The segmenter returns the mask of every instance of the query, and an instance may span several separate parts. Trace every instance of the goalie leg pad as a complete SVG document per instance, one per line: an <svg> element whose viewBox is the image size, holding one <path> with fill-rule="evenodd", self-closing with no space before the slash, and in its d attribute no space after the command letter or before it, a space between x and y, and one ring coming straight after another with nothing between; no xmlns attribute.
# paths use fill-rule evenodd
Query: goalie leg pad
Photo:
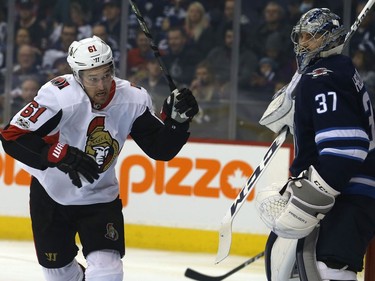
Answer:
<svg viewBox="0 0 375 281"><path fill-rule="evenodd" d="M99 251L95 251L88 254L86 258L87 262L87 268L85 272L86 281L123 281L123 264L119 252L114 250L101 250Z"/></svg>
<svg viewBox="0 0 375 281"><path fill-rule="evenodd" d="M297 244L298 240L294 239L288 239L277 237L275 233L271 233L269 238L267 242L266 251L266 265L265 263L266 268L268 281L272 281L289 280L292 276L293 271L296 259L295 257Z"/></svg>
<svg viewBox="0 0 375 281"><path fill-rule="evenodd" d="M302 281L323 281L320 276L317 265L315 251L318 234L318 228L317 228L306 237L302 239L298 240L296 258L297 256L297 263L300 279Z"/></svg>
<svg viewBox="0 0 375 281"><path fill-rule="evenodd" d="M42 267L43 274L45 278L45 280L50 281L79 281L83 280L84 275L81 267L75 259L72 262L65 266L60 268L48 268Z"/></svg>

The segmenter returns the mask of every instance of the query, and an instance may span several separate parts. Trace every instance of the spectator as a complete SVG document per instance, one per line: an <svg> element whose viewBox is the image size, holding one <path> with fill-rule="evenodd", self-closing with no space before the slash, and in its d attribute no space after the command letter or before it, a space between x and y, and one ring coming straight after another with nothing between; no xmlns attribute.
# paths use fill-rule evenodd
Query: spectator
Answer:
<svg viewBox="0 0 375 281"><path fill-rule="evenodd" d="M26 78L22 83L20 87L16 89L11 92L12 97L11 102L12 114L15 114L20 110L27 104L32 101L37 94L38 91L40 87L40 83L36 80L30 78Z"/></svg>
<svg viewBox="0 0 375 281"><path fill-rule="evenodd" d="M16 62L17 60L17 55L19 47L23 45L28 45L32 46L31 37L27 28L23 28L23 27L18 29L15 36L14 55L14 60L12 61ZM37 47L33 47L36 57L36 63L37 65L41 65L42 53Z"/></svg>
<svg viewBox="0 0 375 281"><path fill-rule="evenodd" d="M147 76L138 83L147 90L150 94L152 98L154 109L156 113L160 112L164 101L167 96L165 95L170 91L168 84L163 76L163 74L159 64L156 58L147 61L146 65L147 71Z"/></svg>
<svg viewBox="0 0 375 281"><path fill-rule="evenodd" d="M27 45L31 45L31 37L28 29L23 27L22 27L18 29L15 35L15 42L16 48L22 45L29 44Z"/></svg>
<svg viewBox="0 0 375 281"><path fill-rule="evenodd" d="M23 45L18 49L17 58L17 63L14 67L13 74L13 80L12 87L18 86L25 80L30 77L36 80L40 83L44 83L45 77L40 74L40 66L36 64L36 59L37 53L36 49L32 46L28 45Z"/></svg>
<svg viewBox="0 0 375 281"><path fill-rule="evenodd" d="M275 1L270 1L266 6L263 13L264 21L255 32L255 40L253 40L252 47L258 57L262 57L266 55L264 51L264 47L269 36L276 32L280 35L280 40L279 44L283 45L283 50L288 50L283 53L293 57L292 50L293 50L292 45L290 41L290 35L292 30L292 26L286 22L285 17L285 11L283 7Z"/></svg>
<svg viewBox="0 0 375 281"><path fill-rule="evenodd" d="M103 15L103 19L99 22L105 26L109 37L110 37L118 43L120 42L121 22L121 2L118 0L104 0L103 3L102 17Z"/></svg>
<svg viewBox="0 0 375 281"><path fill-rule="evenodd" d="M184 25L184 29L187 35L188 41L189 46L197 51L201 55L200 60L202 60L209 50L211 50L214 45L214 40L213 31L209 25L209 23L204 7L201 3L196 1L190 4L187 10L187 14Z"/></svg>
<svg viewBox="0 0 375 281"><path fill-rule="evenodd" d="M265 57L261 59L260 58L257 71L252 74L250 81L250 85L249 90L252 90L254 92L260 93L265 96L269 101L274 93L275 86L277 79L276 73L275 68L276 70L276 64L274 60L268 57Z"/></svg>
<svg viewBox="0 0 375 281"><path fill-rule="evenodd" d="M195 67L199 61L200 55L195 51L187 46L187 40L186 35L182 28L171 28L168 32L168 54L163 57L164 62L169 71L171 75L178 84L185 85L189 85L193 79Z"/></svg>
<svg viewBox="0 0 375 281"><path fill-rule="evenodd" d="M190 86L190 88L197 101L209 101L216 100L220 98L220 93L218 85L215 79L209 64L206 60L197 65L195 72L195 77Z"/></svg>
<svg viewBox="0 0 375 281"><path fill-rule="evenodd" d="M147 72L146 65L148 61L154 58L153 52L150 46L149 40L142 30L138 30L136 40L136 46L128 51L127 60L127 75L130 81L134 83L138 83L139 81L143 79L147 76Z"/></svg>
<svg viewBox="0 0 375 281"><path fill-rule="evenodd" d="M225 0L222 20L218 23L217 27L213 26L216 39L215 40L215 45L220 46L224 44L223 40L226 32L229 26L233 30L234 15L235 1L233 0ZM250 32L252 28L249 24L248 18L241 14L240 23L240 30L241 36L240 41L241 47L247 46L251 37Z"/></svg>
<svg viewBox="0 0 375 281"><path fill-rule="evenodd" d="M63 57L56 59L54 62L52 69L46 72L46 78L47 81L51 80L56 77L67 74L71 74L71 69L65 57Z"/></svg>
<svg viewBox="0 0 375 281"><path fill-rule="evenodd" d="M204 7L206 11L206 14L209 20L211 26L214 27L218 25L222 20L222 14L225 0L199 0L199 1Z"/></svg>
<svg viewBox="0 0 375 281"><path fill-rule="evenodd" d="M283 7L286 7L286 15L287 13L286 20L287 24L292 25L296 23L294 22L297 22L302 14L301 15L300 9L301 1L299 0L286 0L285 6Z"/></svg>
<svg viewBox="0 0 375 281"><path fill-rule="evenodd" d="M56 59L63 57L67 57L68 53L68 49L71 43L76 40L77 36L77 29L76 25L71 23L68 23L63 25L61 34L59 40L47 50L45 52L43 58L42 65L43 69L47 70L51 70L54 63Z"/></svg>
<svg viewBox="0 0 375 281"><path fill-rule="evenodd" d="M160 50L165 51L168 49L168 43L167 34L169 29L183 26L185 21L187 8L191 0L164 0L163 11L163 15L157 18L154 29L156 34L156 38L157 42L159 42L158 46Z"/></svg>
<svg viewBox="0 0 375 281"><path fill-rule="evenodd" d="M164 9L165 18L169 20L171 22L175 22L177 27L178 26L182 26L186 17L186 13L188 5L192 1L188 0L169 0Z"/></svg>
<svg viewBox="0 0 375 281"><path fill-rule="evenodd" d="M92 35L92 28L90 24L88 24L87 13L83 11L82 6L77 2L71 2L70 5L70 18L73 24L74 23L77 27L77 32L78 30L77 36L77 40L80 40L84 38L91 37Z"/></svg>
<svg viewBox="0 0 375 281"><path fill-rule="evenodd" d="M222 94L220 86L216 81L210 65L207 61L202 61L195 67L195 77L189 86L192 92L199 104L199 111L191 123L191 128L192 134L201 138L222 138L225 133L226 128L222 124L227 121L228 111L228 104L221 101Z"/></svg>
<svg viewBox="0 0 375 281"><path fill-rule="evenodd" d="M234 36L231 26L227 26L225 34L224 45L216 47L209 52L206 58L211 68L214 72L215 78L221 86L223 86L230 81L230 71L232 55L232 44ZM249 79L250 75L254 72L257 66L257 58L253 52L245 49L239 53L239 76L238 81L240 85Z"/></svg>
<svg viewBox="0 0 375 281"><path fill-rule="evenodd" d="M12 79L13 77L12 84L12 89L19 87L23 82L24 80L29 79L34 79L40 83L44 83L46 78L42 75L40 70L40 66L36 64L36 52L34 47L29 45L23 45L19 47L17 55L17 61L14 67L13 72ZM1 80L4 80L5 72L8 70L4 68L2 70L2 76ZM1 88L1 92L5 91Z"/></svg>
<svg viewBox="0 0 375 281"><path fill-rule="evenodd" d="M15 23L15 31L22 27L28 29L30 34L32 38L32 44L36 47L41 50L45 49L47 40L46 37L46 32L37 17L36 12L36 8L34 11L34 2L31 0L18 0L18 17Z"/></svg>
<svg viewBox="0 0 375 281"><path fill-rule="evenodd" d="M107 31L105 25L101 24L102 23L98 23L93 25L92 30L93 35L97 36L100 38L110 46L112 50L115 66L117 68L119 67L120 55L121 55L118 44L113 38L109 36Z"/></svg>
<svg viewBox="0 0 375 281"><path fill-rule="evenodd" d="M274 32L268 37L265 43L264 50L265 48L265 56L271 58L275 63L276 68L275 69L276 75L279 80L290 81L295 72L297 67L295 58L286 54L283 50L283 46L281 36L278 32Z"/></svg>

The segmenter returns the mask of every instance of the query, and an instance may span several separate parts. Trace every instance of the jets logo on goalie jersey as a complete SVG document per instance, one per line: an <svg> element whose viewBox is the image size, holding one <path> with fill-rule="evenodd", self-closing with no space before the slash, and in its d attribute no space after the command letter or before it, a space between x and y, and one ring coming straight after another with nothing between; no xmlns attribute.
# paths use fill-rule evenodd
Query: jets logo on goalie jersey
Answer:
<svg viewBox="0 0 375 281"><path fill-rule="evenodd" d="M311 75L313 77L311 78L316 78L316 77L328 75L330 72L334 72L328 69L323 67L324 68L317 68L315 69L311 72L307 73L307 75Z"/></svg>

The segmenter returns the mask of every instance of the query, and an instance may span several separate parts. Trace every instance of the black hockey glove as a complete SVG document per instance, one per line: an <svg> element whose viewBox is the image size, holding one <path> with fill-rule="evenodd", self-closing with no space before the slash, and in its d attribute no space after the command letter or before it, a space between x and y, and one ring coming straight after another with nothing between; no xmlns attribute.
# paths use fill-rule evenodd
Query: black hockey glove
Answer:
<svg viewBox="0 0 375 281"><path fill-rule="evenodd" d="M93 183L95 179L99 179L99 168L95 160L79 149L75 147L70 146L66 144L57 143L49 147L46 147L42 152L42 165L49 167L56 167L65 173L68 174L73 184L79 188L83 186L80 177L80 173L88 182Z"/></svg>
<svg viewBox="0 0 375 281"><path fill-rule="evenodd" d="M188 121L191 121L194 116L199 112L198 104L195 98L190 90L186 88L184 88L179 91L175 91L171 93L171 94L164 102L161 113L161 117L164 121L169 118L170 118L179 123L184 123Z"/></svg>

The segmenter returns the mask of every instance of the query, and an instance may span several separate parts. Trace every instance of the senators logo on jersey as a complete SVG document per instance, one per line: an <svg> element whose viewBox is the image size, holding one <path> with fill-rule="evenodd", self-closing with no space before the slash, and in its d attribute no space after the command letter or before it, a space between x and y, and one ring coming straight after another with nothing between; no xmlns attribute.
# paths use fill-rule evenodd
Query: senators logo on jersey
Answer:
<svg viewBox="0 0 375 281"><path fill-rule="evenodd" d="M96 161L100 168L100 171L103 172L107 170L119 154L119 145L117 140L113 139L110 133L104 129L105 117L95 117L90 123L87 133L87 139L85 151L87 154L92 156Z"/></svg>
<svg viewBox="0 0 375 281"><path fill-rule="evenodd" d="M65 78L61 77L57 77L51 80L52 85L56 86L57 87L61 90L67 86L69 86L70 85Z"/></svg>

